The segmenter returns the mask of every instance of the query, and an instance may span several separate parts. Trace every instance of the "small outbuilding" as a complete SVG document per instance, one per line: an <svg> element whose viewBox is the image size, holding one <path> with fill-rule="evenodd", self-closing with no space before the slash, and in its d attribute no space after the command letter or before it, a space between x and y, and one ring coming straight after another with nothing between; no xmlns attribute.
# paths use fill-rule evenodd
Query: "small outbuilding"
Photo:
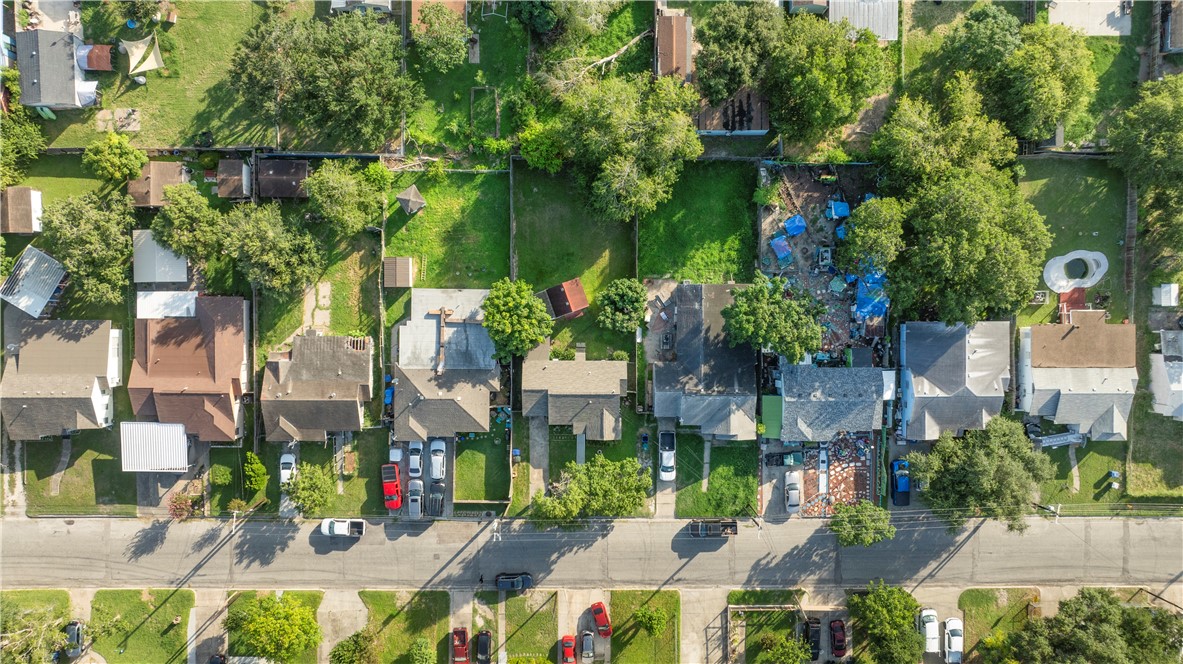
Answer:
<svg viewBox="0 0 1183 664"><path fill-rule="evenodd" d="M426 207L426 202L416 185L413 184L406 189L398 194L396 198L405 214L412 215Z"/></svg>
<svg viewBox="0 0 1183 664"><path fill-rule="evenodd" d="M414 286L414 266L412 257L388 257L383 259L383 288L410 288Z"/></svg>
<svg viewBox="0 0 1183 664"><path fill-rule="evenodd" d="M112 47L109 45L82 45L77 47L76 52L77 63L83 70L90 71L113 71L113 65L111 53Z"/></svg>
<svg viewBox="0 0 1183 664"><path fill-rule="evenodd" d="M141 208L156 208L163 207L166 203L164 192L165 187L182 184L187 181L185 165L180 162L150 161L143 166L140 178L128 182L128 194L133 198L133 206Z"/></svg>
<svg viewBox="0 0 1183 664"><path fill-rule="evenodd" d="M183 283L188 281L188 260L155 241L152 230L134 230L132 234L133 244L133 279L136 284L168 283Z"/></svg>
<svg viewBox="0 0 1183 664"><path fill-rule="evenodd" d="M136 319L192 318L195 314L198 293L194 291L182 291L160 290L158 291L142 291L137 293L136 306Z"/></svg>
<svg viewBox="0 0 1183 664"><path fill-rule="evenodd" d="M540 294L553 318L558 319L566 319L579 317L590 305L580 279L578 277L547 289Z"/></svg>
<svg viewBox="0 0 1183 664"><path fill-rule="evenodd" d="M1164 307L1178 307L1180 299L1180 288L1178 283L1166 283L1152 288L1152 305Z"/></svg>
<svg viewBox="0 0 1183 664"><path fill-rule="evenodd" d="M309 162L305 160L268 159L259 161L258 170L258 193L261 198L307 198L307 193L303 190L302 183L309 175Z"/></svg>
<svg viewBox="0 0 1183 664"><path fill-rule="evenodd" d="M65 268L57 260L33 246L28 246L17 260L8 277L0 288L0 298L34 318L40 317L44 312L58 301L65 286L67 275Z"/></svg>
<svg viewBox="0 0 1183 664"><path fill-rule="evenodd" d="M692 82L694 77L694 36L692 20L683 10L666 10L659 10L656 20L655 37L657 76L672 76L683 82Z"/></svg>
<svg viewBox="0 0 1183 664"><path fill-rule="evenodd" d="M218 162L217 177L217 192L219 197L234 200L251 198L251 174L250 165L242 159L223 159Z"/></svg>
<svg viewBox="0 0 1183 664"><path fill-rule="evenodd" d="M31 187L19 186L6 188L0 201L0 232L16 234L35 234L41 232L42 201L42 192Z"/></svg>
<svg viewBox="0 0 1183 664"><path fill-rule="evenodd" d="M173 423L142 422L120 422L121 458L123 472L152 472L185 473L189 467L189 443L184 424Z"/></svg>

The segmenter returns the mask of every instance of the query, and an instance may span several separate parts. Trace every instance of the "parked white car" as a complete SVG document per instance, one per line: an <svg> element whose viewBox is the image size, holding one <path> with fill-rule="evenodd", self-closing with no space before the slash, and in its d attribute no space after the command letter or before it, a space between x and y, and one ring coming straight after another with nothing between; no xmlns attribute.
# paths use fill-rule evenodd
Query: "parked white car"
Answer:
<svg viewBox="0 0 1183 664"><path fill-rule="evenodd" d="M949 664L961 664L963 655L963 624L961 619L957 618L947 618L944 623L944 653L945 661Z"/></svg>
<svg viewBox="0 0 1183 664"><path fill-rule="evenodd" d="M285 484L291 480L295 472L296 457L290 453L283 453L280 458L280 483Z"/></svg>
<svg viewBox="0 0 1183 664"><path fill-rule="evenodd" d="M408 444L408 475L412 478L417 478L422 476L423 470L423 441L413 440Z"/></svg>
<svg viewBox="0 0 1183 664"><path fill-rule="evenodd" d="M659 465L658 480L671 482L676 480L676 444L675 433L672 431L663 431L659 433Z"/></svg>
<svg viewBox="0 0 1183 664"><path fill-rule="evenodd" d="M802 479L799 471L791 471L785 473L785 485L784 492L786 513L790 515L798 513L800 509L800 500Z"/></svg>
<svg viewBox="0 0 1183 664"><path fill-rule="evenodd" d="M440 439L435 439L430 442L430 478L434 481L443 481L446 469L446 446L444 441Z"/></svg>
<svg viewBox="0 0 1183 664"><path fill-rule="evenodd" d="M917 620L919 632L925 637L925 653L938 653L940 648L939 629L936 610L929 608L925 608L921 610Z"/></svg>

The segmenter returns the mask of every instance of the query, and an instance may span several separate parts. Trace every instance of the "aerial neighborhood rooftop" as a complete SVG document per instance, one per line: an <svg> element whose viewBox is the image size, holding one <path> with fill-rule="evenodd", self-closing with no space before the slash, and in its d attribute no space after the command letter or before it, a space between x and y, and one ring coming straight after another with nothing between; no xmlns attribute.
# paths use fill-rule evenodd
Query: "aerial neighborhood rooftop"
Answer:
<svg viewBox="0 0 1183 664"><path fill-rule="evenodd" d="M238 2L26 0L0 5L0 351L0 515L7 531L45 536L44 550L90 551L82 536L105 523L92 555L122 556L76 584L29 573L36 549L6 532L0 557L0 650L15 661L323 661L580 662L1095 661L1067 607L1157 628L1123 638L1133 661L1176 661L1183 571L1129 563L1133 527L1150 540L1135 557L1174 547L1183 504L1183 8L1181 0L939 3L920 0L621 1L362 0ZM1020 552L1063 550L1083 547L1126 562L1118 579ZM279 615L301 638L284 642L266 623ZM998 562L1015 552L1032 574Z"/></svg>

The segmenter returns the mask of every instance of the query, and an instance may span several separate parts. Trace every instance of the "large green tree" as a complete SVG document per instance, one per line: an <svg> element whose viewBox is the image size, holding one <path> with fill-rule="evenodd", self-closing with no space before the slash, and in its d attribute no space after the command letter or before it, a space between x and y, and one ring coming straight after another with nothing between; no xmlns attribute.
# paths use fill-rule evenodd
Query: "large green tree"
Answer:
<svg viewBox="0 0 1183 664"><path fill-rule="evenodd" d="M1015 134L1024 138L1043 139L1053 135L1058 124L1066 122L1085 109L1096 89L1097 81L1093 66L1093 52L1088 48L1083 34L1064 25L1053 25L1039 22L1023 26L1020 32L1021 46L1000 64L1006 73L1005 99L999 105L1002 116Z"/></svg>
<svg viewBox="0 0 1183 664"><path fill-rule="evenodd" d="M493 284L483 305L484 317L483 324L495 346L495 358L508 363L513 357L522 357L545 340L553 330L553 321L543 301L534 294L532 285L523 281L510 281L507 277Z"/></svg>
<svg viewBox="0 0 1183 664"><path fill-rule="evenodd" d="M209 201L194 185L186 183L164 187L165 200L169 203L162 208L152 220L151 227L156 241L178 253L197 261L206 261L233 249L237 240L224 215L210 206Z"/></svg>
<svg viewBox="0 0 1183 664"><path fill-rule="evenodd" d="M698 105L698 96L692 87L679 85L668 76L651 81L646 77L586 79L562 98L562 135L583 182L589 191L592 210L611 220L624 221L650 213L661 203L669 199L684 162L700 155L703 149L689 115Z"/></svg>
<svg viewBox="0 0 1183 664"><path fill-rule="evenodd" d="M117 185L140 177L142 168L149 160L145 152L132 146L127 136L113 132L107 132L104 136L95 140L84 150L82 163L101 179Z"/></svg>
<svg viewBox="0 0 1183 664"><path fill-rule="evenodd" d="M289 662L301 655L314 649L321 642L322 634L312 607L300 601L294 594L284 594L280 599L269 593L260 595L253 601L236 602L231 607L223 624L228 631L236 631L241 635L242 643L253 655L280 662Z"/></svg>
<svg viewBox="0 0 1183 664"><path fill-rule="evenodd" d="M363 178L356 164L352 161L331 159L324 161L303 183L311 207L342 236L354 235L368 224L381 225L382 192L373 185L370 179Z"/></svg>
<svg viewBox="0 0 1183 664"><path fill-rule="evenodd" d="M867 98L883 90L888 80L887 58L874 33L865 29L855 30L846 20L834 24L808 13L789 19L782 39L778 41L766 65L762 88L770 103L770 119L779 132L794 139L818 137L853 120L864 105Z"/></svg>
<svg viewBox="0 0 1183 664"><path fill-rule="evenodd" d="M440 73L444 73L464 63L468 57L468 43L473 34L466 24L464 18L442 3L427 1L419 9L419 23L414 29L414 46L426 69Z"/></svg>
<svg viewBox="0 0 1183 664"><path fill-rule="evenodd" d="M129 233L135 222L129 197L115 195L105 200L92 193L51 202L46 205L42 217L42 238L49 253L62 263L71 278L76 295L81 301L99 304L114 304L121 301L129 283L128 266L133 250Z"/></svg>
<svg viewBox="0 0 1183 664"><path fill-rule="evenodd" d="M1142 84L1138 101L1121 115L1107 135L1116 153L1115 161L1138 186L1155 187L1183 191L1183 128L1183 75L1176 74Z"/></svg>
<svg viewBox="0 0 1183 664"><path fill-rule="evenodd" d="M907 214L907 204L893 198L876 198L858 205L846 223L847 237L838 247L837 258L838 265L847 271L858 272L869 264L881 269L886 269L904 248L903 235L903 224Z"/></svg>
<svg viewBox="0 0 1183 664"><path fill-rule="evenodd" d="M758 272L754 282L750 287L733 290L734 301L723 309L724 331L732 348L741 344L749 344L756 348L769 348L774 352L785 357L790 364L801 360L806 352L814 352L821 347L822 330L818 320L822 312L820 304L807 293L789 289L787 281L783 276L771 279Z"/></svg>
<svg viewBox="0 0 1183 664"><path fill-rule="evenodd" d="M868 500L862 500L854 504L839 503L835 505L829 528L837 535L840 546L859 546L868 547L878 542L894 538L897 529L891 524L889 511Z"/></svg>
<svg viewBox="0 0 1183 664"><path fill-rule="evenodd" d="M915 627L915 617L921 606L911 594L902 588L886 585L881 581L869 584L866 592L851 594L848 604L851 616L865 632L868 651L873 661L879 664L913 664L922 658L925 640Z"/></svg>
<svg viewBox="0 0 1183 664"><path fill-rule="evenodd" d="M967 13L965 19L956 25L942 44L938 57L940 68L944 73L969 72L985 87L996 88L1000 82L1001 67L1022 44L1020 33L1021 23L1017 17L1000 4L989 3L977 5Z"/></svg>
<svg viewBox="0 0 1183 664"><path fill-rule="evenodd" d="M310 516L322 514L336 494L336 483L337 475L329 464L320 465L302 462L283 489L304 516Z"/></svg>
<svg viewBox="0 0 1183 664"><path fill-rule="evenodd" d="M227 214L227 222L239 241L236 246L240 270L249 282L261 288L290 292L305 288L319 277L324 267L324 255L316 240L297 224L285 223L278 203L257 206L250 204L237 205Z"/></svg>
<svg viewBox="0 0 1183 664"><path fill-rule="evenodd" d="M984 430L969 430L961 440L945 431L927 454L916 452L908 455L911 477L924 486L923 499L951 528L959 528L969 518L979 516L995 518L1005 521L1009 530L1020 531L1026 528L1025 517L1032 513L1039 485L1053 476L1053 467L1047 454L1034 449L1021 424L1008 418L994 417Z"/></svg>
<svg viewBox="0 0 1183 664"><path fill-rule="evenodd" d="M651 473L643 472L639 462L634 456L614 462L601 453L590 456L585 464L568 463L557 480L553 481L550 496L540 492L534 496L531 518L545 522L567 522L590 517L612 517L631 516L640 510L647 500L652 481Z"/></svg>
<svg viewBox="0 0 1183 664"><path fill-rule="evenodd" d="M775 3L757 2L740 4L728 0L714 3L702 24L695 26L695 41L701 48L695 56L695 81L703 95L712 104L720 104L744 87L755 87L762 75L771 51L782 37L785 24L785 11Z"/></svg>
<svg viewBox="0 0 1183 664"><path fill-rule="evenodd" d="M597 304L601 308L596 320L601 327L614 331L631 334L643 323L647 294L645 286L636 278L622 278L610 282L597 298Z"/></svg>
<svg viewBox="0 0 1183 664"><path fill-rule="evenodd" d="M0 188L19 184L24 178L26 168L46 147L45 137L28 108L20 104L20 95L19 74L16 69L6 68L0 71L4 87L9 93L8 109L0 123Z"/></svg>

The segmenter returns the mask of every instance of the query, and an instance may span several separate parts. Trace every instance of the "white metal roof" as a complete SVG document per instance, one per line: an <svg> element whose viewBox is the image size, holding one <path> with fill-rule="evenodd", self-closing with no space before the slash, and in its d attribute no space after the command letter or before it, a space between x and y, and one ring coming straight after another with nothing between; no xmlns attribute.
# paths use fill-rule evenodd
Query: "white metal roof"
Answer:
<svg viewBox="0 0 1183 664"><path fill-rule="evenodd" d="M33 246L28 246L17 261L8 277L0 288L0 297L11 304L34 318L39 317L53 296L58 286L66 275L65 269L57 260Z"/></svg>
<svg viewBox="0 0 1183 664"><path fill-rule="evenodd" d="M147 291L137 293L137 304L136 319L154 319L180 317L194 317L197 294L197 291Z"/></svg>
<svg viewBox="0 0 1183 664"><path fill-rule="evenodd" d="M151 230L136 230L132 232L134 250L133 271L135 283L187 282L187 259L160 245L155 239Z"/></svg>
<svg viewBox="0 0 1183 664"><path fill-rule="evenodd" d="M124 422L120 423L122 469L126 472L185 472L189 465L188 439L183 424L143 422Z"/></svg>
<svg viewBox="0 0 1183 664"><path fill-rule="evenodd" d="M838 23L845 17L854 28L865 28L871 30L880 40L897 41L899 37L899 0L830 0L828 16L831 23Z"/></svg>

